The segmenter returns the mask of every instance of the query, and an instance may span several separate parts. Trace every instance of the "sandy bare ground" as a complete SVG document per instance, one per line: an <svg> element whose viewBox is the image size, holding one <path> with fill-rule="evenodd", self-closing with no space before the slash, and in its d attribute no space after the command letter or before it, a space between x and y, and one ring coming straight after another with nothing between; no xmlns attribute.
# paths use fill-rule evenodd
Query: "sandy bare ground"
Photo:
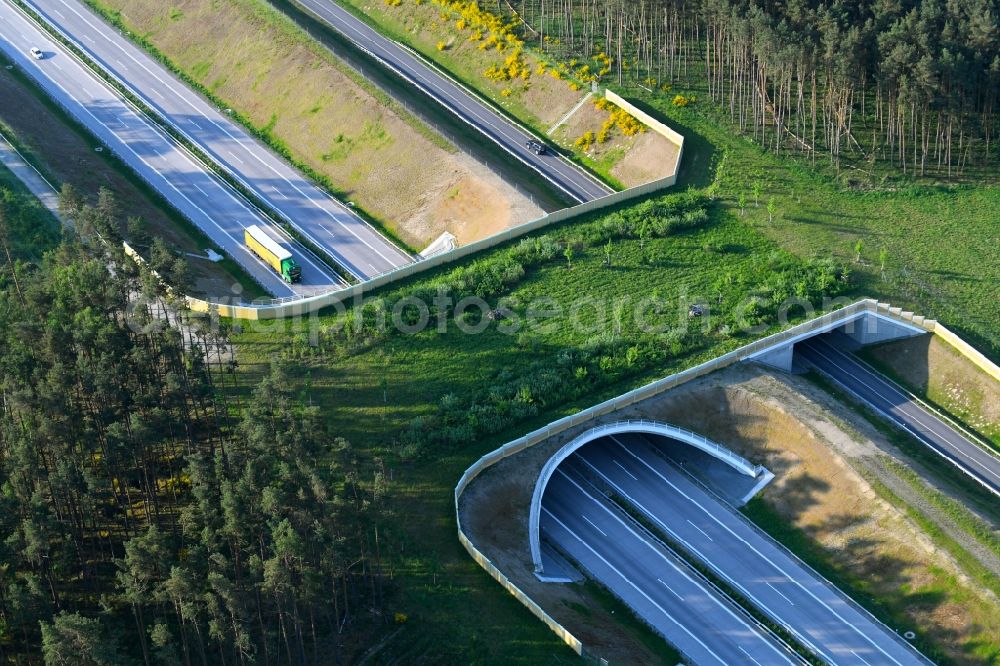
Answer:
<svg viewBox="0 0 1000 666"><path fill-rule="evenodd" d="M627 186L631 187L666 177L675 173L677 169L678 146L656 132L647 131L637 136L624 138L632 142L625 155L614 167L611 171L612 176Z"/></svg>
<svg viewBox="0 0 1000 666"><path fill-rule="evenodd" d="M419 3L406 1L396 4L373 0L345 0L377 22L402 35L404 40L430 53L450 71L483 91L499 106L523 121L541 128L548 128L574 109L589 85L569 82L572 71L579 75L581 66L588 66L593 73L603 67L596 59L588 58L560 63L566 67L558 79L553 76L553 69L558 67L557 58L542 56L530 42L521 55L531 75L525 80L493 81L483 74L491 67L503 67L510 49L498 52L493 48L481 49L482 41L470 40L473 28L460 29L456 23L458 13L443 11L439 4L428 2ZM626 187L632 187L673 173L677 147L662 136L648 132L636 137L615 137L602 146L592 148L587 156L593 158L611 175ZM597 133L608 113L595 110L589 102L575 114L563 130L554 132L550 139L567 150L579 154L581 150L574 145L575 140L589 129ZM442 52L436 48L439 42L447 47Z"/></svg>
<svg viewBox="0 0 1000 666"><path fill-rule="evenodd" d="M509 197L497 196L498 191L516 191L492 171L477 175L477 171L483 170L482 165L464 153L458 153L451 156L451 160L459 165L466 165L466 169L456 169L434 189L422 194L408 223L408 229L416 238L433 240L446 230L457 236L459 245L464 245L541 216L545 212L520 193ZM428 244L421 239L421 247Z"/></svg>
<svg viewBox="0 0 1000 666"><path fill-rule="evenodd" d="M609 173L626 187L633 187L674 174L677 168L678 146L658 133L647 130L631 137L623 135L619 130L613 128L607 141L603 143L594 143L586 154L599 163L609 162L613 165ZM609 113L599 109L589 100L553 132L552 137L564 145L571 145L588 131L598 134Z"/></svg>
<svg viewBox="0 0 1000 666"><path fill-rule="evenodd" d="M409 245L421 248L446 230L465 242L537 217L543 213L523 195L494 175L485 165L457 151L368 85L284 17L258 0L179 0L170 4L152 0L104 0L103 5L121 12L122 19L196 80L286 145L293 155L332 182L343 194L389 226Z"/></svg>
<svg viewBox="0 0 1000 666"><path fill-rule="evenodd" d="M869 479L876 479L907 499L990 569L1000 571L996 553L983 547L923 500L913 487L894 472L890 461L906 459L860 416L802 378L782 374L772 375L753 366L740 366L708 376L601 420L649 418L672 423L706 435L775 472L776 479L763 496L769 506L809 535L844 574L866 580L869 594L903 600L911 626L918 627L958 663L979 663L965 648L988 651L1000 633L1000 604L994 594L975 585L949 554L939 549L901 510L881 499ZM462 522L471 538L494 563L598 655L638 660L647 649L630 634L617 630L613 618L588 601L581 585L539 584L532 574L527 544L527 515L531 492L542 463L560 446L596 422L565 433L494 466L472 483L461 501ZM579 603L586 603L587 613L577 609Z"/></svg>

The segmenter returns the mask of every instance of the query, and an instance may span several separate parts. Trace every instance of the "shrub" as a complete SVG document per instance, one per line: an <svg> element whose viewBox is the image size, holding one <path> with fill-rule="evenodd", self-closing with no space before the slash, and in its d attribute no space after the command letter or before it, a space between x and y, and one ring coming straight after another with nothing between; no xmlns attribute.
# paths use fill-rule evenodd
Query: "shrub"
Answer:
<svg viewBox="0 0 1000 666"><path fill-rule="evenodd" d="M595 136L593 131L588 131L575 140L575 145L585 151L587 151L593 144L595 140Z"/></svg>

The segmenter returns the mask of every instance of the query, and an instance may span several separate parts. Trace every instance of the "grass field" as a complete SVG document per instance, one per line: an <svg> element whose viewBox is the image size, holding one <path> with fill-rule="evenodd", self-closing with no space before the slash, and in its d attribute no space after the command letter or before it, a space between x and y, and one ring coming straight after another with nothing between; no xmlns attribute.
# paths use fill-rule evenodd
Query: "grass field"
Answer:
<svg viewBox="0 0 1000 666"><path fill-rule="evenodd" d="M561 302L583 293L598 294L611 300L655 294L697 300L735 270L756 271L758 280L767 281L767 266L752 263L781 246L803 257L832 255L851 265L854 295L871 295L938 317L996 357L1000 341L996 327L997 268L979 260L990 255L982 237L991 233L991 205L1000 196L995 188L864 193L839 188L806 167L762 153L754 144L733 137L699 109L668 109L667 117L686 137L683 186L709 192L723 202L709 227L665 239L616 241L610 270L599 247L584 251L569 268L559 262L533 272L510 292L520 303L543 293ZM495 661L512 655L525 662L551 659L566 651L462 552L455 539L451 493L455 480L476 457L534 427L729 348L737 341L711 337L699 348L613 381L593 383L586 393L567 399L542 400L529 415L470 443L440 447L412 454L406 435L414 417L425 416L427 429L443 427L434 419L455 396L474 396L530 372L531 364L555 364L560 352L584 345L594 334L575 333L565 320L546 332L505 336L490 332L471 337L454 331L390 337L344 353L309 346L306 333L288 335L288 324L269 324L270 330L247 331L237 337L245 369L252 370L274 353L302 359L310 397L322 404L335 430L350 440L361 462L384 458L393 469L396 515L390 537L400 550L393 570L399 607L414 619L421 644L444 643L451 657ZM874 258L883 244L891 250L884 281ZM441 273L430 275L402 289L424 290ZM481 639L496 633L509 638L502 649ZM854 263L854 244L864 239L863 263ZM768 221L767 201L774 196L775 219ZM755 182L760 181L759 207L752 198ZM737 204L742 193L747 200L742 215ZM572 235L573 224L561 228Z"/></svg>
<svg viewBox="0 0 1000 666"><path fill-rule="evenodd" d="M787 250L800 255L828 254L851 263L855 282L864 293L942 321L994 360L1000 359L1000 329L996 304L1000 298L1000 261L994 260L1000 235L995 214L1000 208L1000 186L902 186L871 191L839 185L831 169L810 167L807 163L768 153L719 124L710 109L679 108L639 90L634 97L656 111L686 137L680 186L706 187L717 177L716 193L738 216L741 195L746 202L742 218ZM773 197L775 216L768 222L767 203ZM862 241L861 262L856 262L855 245ZM879 259L885 248L885 272ZM755 204L755 185L761 192Z"/></svg>

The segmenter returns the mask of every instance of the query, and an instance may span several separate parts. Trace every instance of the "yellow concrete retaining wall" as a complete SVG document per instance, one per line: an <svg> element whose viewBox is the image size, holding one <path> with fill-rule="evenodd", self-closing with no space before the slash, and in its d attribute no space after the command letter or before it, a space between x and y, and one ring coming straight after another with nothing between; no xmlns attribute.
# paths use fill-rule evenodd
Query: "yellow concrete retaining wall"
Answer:
<svg viewBox="0 0 1000 666"><path fill-rule="evenodd" d="M1000 368L988 358L942 324L936 323L933 329L933 334L947 342L956 349L963 355L995 380L1000 382Z"/></svg>
<svg viewBox="0 0 1000 666"><path fill-rule="evenodd" d="M628 112L649 128L665 137L669 141L678 146L678 151L674 172L676 175L677 167L680 163L683 149L684 137L680 134L665 124L659 121L637 107L609 89L605 89L605 98Z"/></svg>
<svg viewBox="0 0 1000 666"><path fill-rule="evenodd" d="M889 314L909 323L919 326L942 339L953 347L961 354L994 379L1000 382L1000 368L983 354L955 333L939 322L921 317L883 303L879 303L876 310L883 314Z"/></svg>
<svg viewBox="0 0 1000 666"><path fill-rule="evenodd" d="M459 530L459 538L461 543L479 565L485 570L519 601L523 604L536 616L540 619L569 646L579 655L583 654L583 643L573 635L564 627L554 619L513 583L487 558L479 551L463 533Z"/></svg>

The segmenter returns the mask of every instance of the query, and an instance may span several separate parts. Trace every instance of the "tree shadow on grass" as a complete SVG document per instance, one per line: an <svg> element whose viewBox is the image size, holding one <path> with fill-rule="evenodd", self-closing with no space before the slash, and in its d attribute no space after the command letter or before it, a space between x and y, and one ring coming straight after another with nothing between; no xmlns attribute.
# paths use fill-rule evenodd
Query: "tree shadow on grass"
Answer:
<svg viewBox="0 0 1000 666"><path fill-rule="evenodd" d="M824 218L828 217L824 212L822 216L810 217L795 215L788 215L784 216L784 220L791 223L816 226L822 226L825 230L849 234L856 234L866 232L862 227L845 224L835 224Z"/></svg>
<svg viewBox="0 0 1000 666"><path fill-rule="evenodd" d="M801 515L820 503L819 497L830 490L830 486L824 479L808 474L801 474L785 480L782 490L782 503L785 507L783 513L793 512L789 517L789 521L794 523ZM785 461L777 461L772 464L772 471L777 476L783 476L787 471L788 467Z"/></svg>
<svg viewBox="0 0 1000 666"><path fill-rule="evenodd" d="M953 627L927 623L928 618L937 618L956 602L939 580L930 584L920 572L923 568L893 551L891 542L880 532L852 535L852 531L861 527L870 520L867 516L844 513L832 516L821 524L798 528L792 520L778 531L785 534L780 539L837 587L897 631L913 630L921 634L913 644L937 663L953 663L949 656L958 650L966 652L988 648L991 644L972 638L983 628L975 626ZM839 541L838 532L844 537L841 544L835 547L829 546L830 540ZM807 479L803 489L806 495L814 481ZM797 501L787 497L786 505L798 508Z"/></svg>

